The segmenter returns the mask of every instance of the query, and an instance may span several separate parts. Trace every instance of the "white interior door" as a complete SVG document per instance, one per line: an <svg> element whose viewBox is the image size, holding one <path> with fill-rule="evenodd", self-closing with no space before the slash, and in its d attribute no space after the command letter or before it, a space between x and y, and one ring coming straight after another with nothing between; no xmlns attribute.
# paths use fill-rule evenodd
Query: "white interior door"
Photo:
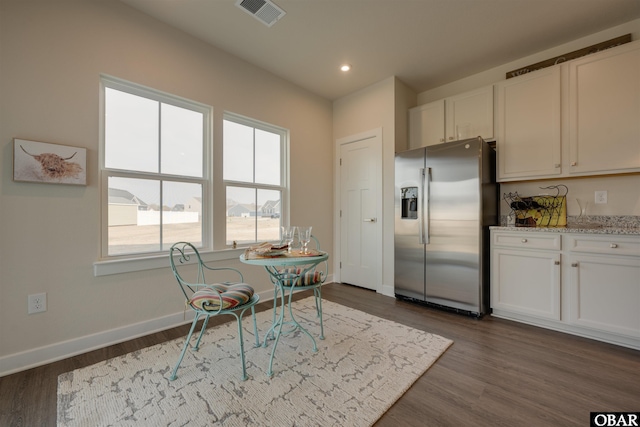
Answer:
<svg viewBox="0 0 640 427"><path fill-rule="evenodd" d="M382 143L380 133L373 133L344 139L340 146L340 282L380 291L382 280L382 209L381 205L382 173Z"/></svg>

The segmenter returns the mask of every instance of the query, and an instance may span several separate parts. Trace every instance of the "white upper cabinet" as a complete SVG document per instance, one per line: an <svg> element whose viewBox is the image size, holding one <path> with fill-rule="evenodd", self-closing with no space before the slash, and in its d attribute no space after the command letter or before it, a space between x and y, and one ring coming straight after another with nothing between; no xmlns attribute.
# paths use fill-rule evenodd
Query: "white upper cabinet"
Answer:
<svg viewBox="0 0 640 427"><path fill-rule="evenodd" d="M630 43L625 45L573 61L568 64L569 74L569 118L568 122L569 138L569 173L575 175L632 172L640 170L640 46L636 43Z"/></svg>
<svg viewBox="0 0 640 427"><path fill-rule="evenodd" d="M550 67L500 82L497 86L497 127L496 142L498 157L497 180L502 181L521 179L530 179L559 175L561 171L561 77L560 67Z"/></svg>
<svg viewBox="0 0 640 427"><path fill-rule="evenodd" d="M445 99L446 109L446 141L460 140L480 136L486 140L494 138L494 92L493 85Z"/></svg>
<svg viewBox="0 0 640 427"><path fill-rule="evenodd" d="M416 107L409 110L409 148L412 149L441 143L445 141L445 100L439 100Z"/></svg>
<svg viewBox="0 0 640 427"><path fill-rule="evenodd" d="M483 88L419 106L409 110L409 148L418 148L445 142L481 136L485 139L494 139L493 99L494 101L493 86Z"/></svg>
<svg viewBox="0 0 640 427"><path fill-rule="evenodd" d="M640 40L551 67L500 82L496 86L497 102L496 115L496 142L498 158L497 181L508 181L635 172L640 172Z"/></svg>

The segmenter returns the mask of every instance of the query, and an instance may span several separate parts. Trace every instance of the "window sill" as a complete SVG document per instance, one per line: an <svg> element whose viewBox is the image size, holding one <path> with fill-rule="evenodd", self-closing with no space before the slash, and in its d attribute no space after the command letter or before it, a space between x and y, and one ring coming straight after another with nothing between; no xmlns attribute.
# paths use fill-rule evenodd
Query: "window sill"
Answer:
<svg viewBox="0 0 640 427"><path fill-rule="evenodd" d="M168 254L139 258L134 258L113 260L97 261L93 263L94 273L94 277L156 269L161 268L168 268L170 265ZM245 248L232 249L204 252L199 253L204 262L210 262L230 260L237 260L241 254L245 252Z"/></svg>

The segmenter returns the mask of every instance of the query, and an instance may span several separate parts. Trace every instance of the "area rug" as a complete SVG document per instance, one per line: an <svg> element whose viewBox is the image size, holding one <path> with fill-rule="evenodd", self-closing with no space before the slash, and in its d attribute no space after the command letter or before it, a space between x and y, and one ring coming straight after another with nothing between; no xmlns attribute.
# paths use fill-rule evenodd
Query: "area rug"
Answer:
<svg viewBox="0 0 640 427"><path fill-rule="evenodd" d="M184 339L174 340L60 375L58 381L57 421L59 426L290 426L369 426L376 422L445 351L453 343L449 339L412 328L328 301L322 301L325 340L318 340L319 330L313 296L293 303L294 313L299 322L316 337L318 351L313 353L310 338L298 331L281 336L274 361L272 379L266 375L272 345L255 348L253 330L249 316L243 321L248 380L242 381L235 321L209 328L197 352L188 351L173 382L168 379L181 350ZM272 311L257 313L259 333L263 335L271 324Z"/></svg>

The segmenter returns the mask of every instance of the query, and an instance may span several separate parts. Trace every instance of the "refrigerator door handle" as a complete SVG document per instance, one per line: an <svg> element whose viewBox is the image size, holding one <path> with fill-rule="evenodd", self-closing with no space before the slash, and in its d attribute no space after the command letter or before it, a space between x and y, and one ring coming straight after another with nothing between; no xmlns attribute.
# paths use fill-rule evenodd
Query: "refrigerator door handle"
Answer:
<svg viewBox="0 0 640 427"><path fill-rule="evenodd" d="M419 244L425 244L424 237L424 221L423 217L424 209L424 199L425 171L424 167L419 169L420 178L418 192L418 234Z"/></svg>
<svg viewBox="0 0 640 427"><path fill-rule="evenodd" d="M419 199L420 203L419 219L418 223L419 231L419 244L429 244L429 231L428 227L429 223L428 212L429 183L430 179L430 168L421 168L420 171L421 178Z"/></svg>
<svg viewBox="0 0 640 427"><path fill-rule="evenodd" d="M424 228L423 226L424 234L424 243L429 245L430 241L430 205L429 207L430 199L431 170L430 166L429 168L424 169L423 178L423 190L425 194L423 196L423 216Z"/></svg>

